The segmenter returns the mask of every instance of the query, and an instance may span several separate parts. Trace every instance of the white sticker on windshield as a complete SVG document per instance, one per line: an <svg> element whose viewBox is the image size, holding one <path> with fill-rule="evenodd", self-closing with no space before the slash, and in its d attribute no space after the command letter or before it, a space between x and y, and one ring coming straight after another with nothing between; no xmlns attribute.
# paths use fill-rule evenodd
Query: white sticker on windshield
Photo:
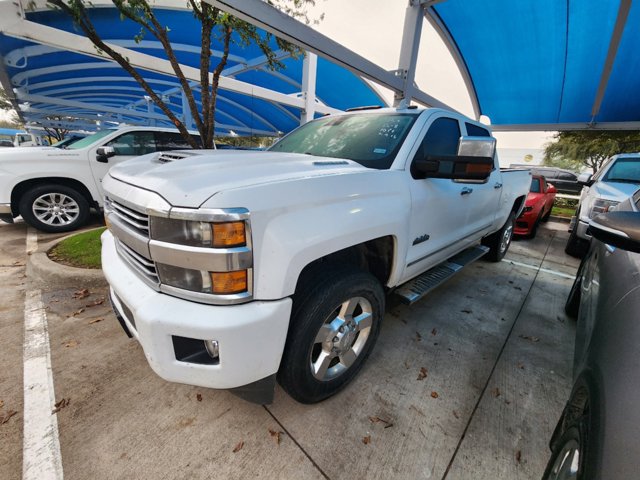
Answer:
<svg viewBox="0 0 640 480"><path fill-rule="evenodd" d="M374 154L385 154L387 150L383 148L375 148L373 151Z"/></svg>

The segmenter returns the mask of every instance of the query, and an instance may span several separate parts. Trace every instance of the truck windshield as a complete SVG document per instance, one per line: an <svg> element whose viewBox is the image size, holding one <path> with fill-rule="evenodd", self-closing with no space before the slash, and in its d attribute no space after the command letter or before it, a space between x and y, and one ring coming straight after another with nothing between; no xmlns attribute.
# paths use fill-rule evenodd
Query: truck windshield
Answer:
<svg viewBox="0 0 640 480"><path fill-rule="evenodd" d="M388 169L392 163L410 129L418 116L413 114L369 114L344 115L322 118L308 123L295 130L270 148L273 152L301 153L316 156L350 159L366 167L378 169Z"/></svg>
<svg viewBox="0 0 640 480"><path fill-rule="evenodd" d="M113 133L113 130L103 130L84 138L68 146L67 149L73 150L74 149L79 149L84 148L91 145L104 137Z"/></svg>
<svg viewBox="0 0 640 480"><path fill-rule="evenodd" d="M640 184L640 158L618 158L608 171L603 181L629 183Z"/></svg>

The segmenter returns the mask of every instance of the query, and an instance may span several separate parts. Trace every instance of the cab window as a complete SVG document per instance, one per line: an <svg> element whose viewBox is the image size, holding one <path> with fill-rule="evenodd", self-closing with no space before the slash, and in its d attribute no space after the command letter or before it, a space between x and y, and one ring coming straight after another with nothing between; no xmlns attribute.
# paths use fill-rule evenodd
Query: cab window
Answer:
<svg viewBox="0 0 640 480"><path fill-rule="evenodd" d="M157 151L153 132L149 131L143 132L128 132L110 141L105 145L113 147L115 151L115 155L132 156L138 156Z"/></svg>

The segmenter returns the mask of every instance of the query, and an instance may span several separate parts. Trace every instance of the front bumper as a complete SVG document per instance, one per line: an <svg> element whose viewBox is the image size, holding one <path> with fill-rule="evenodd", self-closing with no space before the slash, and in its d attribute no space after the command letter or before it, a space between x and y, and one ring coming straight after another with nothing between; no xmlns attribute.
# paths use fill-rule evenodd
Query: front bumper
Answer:
<svg viewBox="0 0 640 480"><path fill-rule="evenodd" d="M107 230L102 237L102 260L104 274L110 285L115 308L130 332L140 343L150 366L159 376L168 381L219 389L232 389L254 384L274 375L278 370L287 335L292 303L290 298L274 301L257 301L231 306L206 305L170 296L151 289L131 271L117 253L114 238ZM217 341L219 346L219 362L215 364L201 364L178 360L174 348L173 337Z"/></svg>
<svg viewBox="0 0 640 480"><path fill-rule="evenodd" d="M585 222L580 219L579 218L577 222L577 226L576 235L580 238L588 241L591 239L591 235L587 233L588 228L589 224Z"/></svg>
<svg viewBox="0 0 640 480"><path fill-rule="evenodd" d="M514 234L521 235L527 235L531 233L532 228L536 221L537 217L532 210L521 214L516 220L514 230Z"/></svg>

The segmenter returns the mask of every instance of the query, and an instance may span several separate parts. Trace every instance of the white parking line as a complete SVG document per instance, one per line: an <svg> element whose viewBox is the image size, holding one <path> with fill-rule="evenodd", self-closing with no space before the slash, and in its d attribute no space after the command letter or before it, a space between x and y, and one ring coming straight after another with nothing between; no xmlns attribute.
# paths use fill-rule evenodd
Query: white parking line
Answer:
<svg viewBox="0 0 640 480"><path fill-rule="evenodd" d="M523 263L511 260L507 260L514 265L532 269L538 271L558 276L564 278L571 279L571 280L575 279L575 275L566 274L566 273L554 270L547 269L543 268L533 265Z"/></svg>
<svg viewBox="0 0 640 480"><path fill-rule="evenodd" d="M46 313L42 301L42 295L40 289L26 292L24 312L24 346L23 350L24 366L23 480L63 480L63 474L58 433L57 417L52 413L55 401ZM27 251L34 251L38 236L31 230L27 236Z"/></svg>

